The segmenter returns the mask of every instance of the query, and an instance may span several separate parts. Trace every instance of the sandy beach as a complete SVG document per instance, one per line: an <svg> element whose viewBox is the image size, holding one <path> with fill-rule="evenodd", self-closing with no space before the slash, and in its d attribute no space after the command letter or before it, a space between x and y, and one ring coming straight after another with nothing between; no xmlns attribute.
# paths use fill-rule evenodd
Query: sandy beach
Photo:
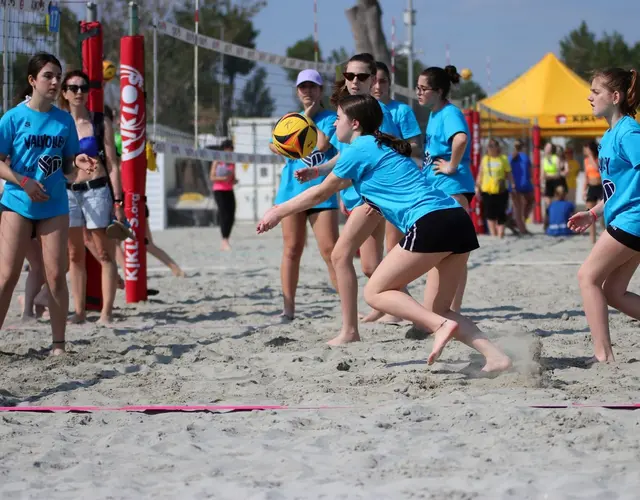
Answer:
<svg viewBox="0 0 640 500"><path fill-rule="evenodd" d="M17 297L25 285L23 274L2 333L0 349L0 406L187 404L258 404L334 408L273 410L233 413L173 413L153 415L118 412L79 414L0 413L0 498L214 499L637 499L640 486L640 412L597 408L539 409L532 405L547 404L640 402L640 324L616 312L611 317L616 363L585 368L583 361L593 353L575 274L590 249L588 237L481 239L481 248L472 254L463 311L515 359L515 370L492 379L480 377L481 358L467 347L451 342L435 366L425 364L432 340L404 338L409 326L362 325L363 342L335 349L324 345L340 329L339 302L311 236L303 259L295 322L284 325L278 321L282 305L279 276L281 249L280 228L258 237L252 224L238 225L232 236L233 252L220 253L218 228L175 229L155 234L153 238L185 267L189 278L175 279L150 256L149 286L162 292L145 304L127 305L119 292L114 328L97 327L97 313L91 313L89 325L68 327L69 356L49 358L50 334L48 322L21 324ZM423 278L409 287L415 298L423 296ZM632 291L640 291L638 276L631 283ZM361 311L369 310L360 296Z"/></svg>

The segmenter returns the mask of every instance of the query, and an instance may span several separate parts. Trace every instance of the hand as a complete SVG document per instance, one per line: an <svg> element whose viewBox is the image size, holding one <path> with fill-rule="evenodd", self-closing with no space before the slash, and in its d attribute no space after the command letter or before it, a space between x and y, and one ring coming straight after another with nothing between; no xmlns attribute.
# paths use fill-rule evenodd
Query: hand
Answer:
<svg viewBox="0 0 640 500"><path fill-rule="evenodd" d="M259 222L256 229L258 234L261 234L268 231L278 225L282 218L278 213L278 207L279 206L275 205L267 211Z"/></svg>
<svg viewBox="0 0 640 500"><path fill-rule="evenodd" d="M454 173L455 169L451 166L450 162L446 161L442 159L436 159L433 164L432 168L436 175L441 174L450 175Z"/></svg>
<svg viewBox="0 0 640 500"><path fill-rule="evenodd" d="M78 169L90 174L94 172L97 167L97 160L83 153L76 156L75 161L75 165Z"/></svg>
<svg viewBox="0 0 640 500"><path fill-rule="evenodd" d="M294 177L301 183L307 182L314 179L318 177L319 172L317 167L313 167L309 168L305 168L294 171Z"/></svg>
<svg viewBox="0 0 640 500"><path fill-rule="evenodd" d="M114 211L115 217L119 222L124 223L127 221L125 214L124 209L121 205L115 205L114 207Z"/></svg>
<svg viewBox="0 0 640 500"><path fill-rule="evenodd" d="M22 188L27 194L32 201L37 202L46 202L49 198L43 185L39 182L33 179L29 178L28 179Z"/></svg>
<svg viewBox="0 0 640 500"><path fill-rule="evenodd" d="M591 211L581 211L571 216L568 221L567 225L573 232L581 233L588 229L595 221L595 217Z"/></svg>
<svg viewBox="0 0 640 500"><path fill-rule="evenodd" d="M316 101L310 101L305 104L304 105L304 113L308 118L312 119L313 117L316 113L318 106L319 108L319 103Z"/></svg>

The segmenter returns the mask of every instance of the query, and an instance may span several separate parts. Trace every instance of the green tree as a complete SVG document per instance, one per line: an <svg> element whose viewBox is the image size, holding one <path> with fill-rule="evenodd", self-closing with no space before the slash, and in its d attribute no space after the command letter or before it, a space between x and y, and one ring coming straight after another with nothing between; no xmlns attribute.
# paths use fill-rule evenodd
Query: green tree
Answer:
<svg viewBox="0 0 640 500"><path fill-rule="evenodd" d="M297 59L306 60L311 62L315 62L315 43L313 37L311 36L298 41L293 45L286 49L286 56ZM287 69L287 78L292 82L296 81L298 70ZM318 47L319 62L323 61L320 47Z"/></svg>
<svg viewBox="0 0 640 500"><path fill-rule="evenodd" d="M473 80L469 80L467 81L463 81L458 85L452 88L451 93L451 99L457 101L462 101L466 98L470 98L475 95L477 101L478 101L487 97L487 94L479 84Z"/></svg>
<svg viewBox="0 0 640 500"><path fill-rule="evenodd" d="M640 40L633 45L627 44L622 35L615 31L610 34L604 33L599 40L594 32L590 31L586 22L582 21L579 27L573 30L560 41L560 49L561 57L565 64L585 80L589 80L594 70L609 67L640 67Z"/></svg>
<svg viewBox="0 0 640 500"><path fill-rule="evenodd" d="M263 68L259 67L254 72L251 78L247 80L241 94L240 98L236 103L234 115L241 117L271 117L275 109L275 102L271 96L269 88L265 84L267 77L267 71Z"/></svg>

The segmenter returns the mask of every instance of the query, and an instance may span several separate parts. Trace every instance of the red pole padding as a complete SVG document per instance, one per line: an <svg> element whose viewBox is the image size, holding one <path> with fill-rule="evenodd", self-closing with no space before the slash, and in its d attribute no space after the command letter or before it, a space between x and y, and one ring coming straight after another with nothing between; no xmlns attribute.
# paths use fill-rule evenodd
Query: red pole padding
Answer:
<svg viewBox="0 0 640 500"><path fill-rule="evenodd" d="M480 113L476 110L470 110L471 128L470 126L472 150L471 148L471 171L475 182L479 171L481 159L481 140ZM482 207L482 200L475 195L470 205L472 220L477 234L485 234L485 228Z"/></svg>
<svg viewBox="0 0 640 500"><path fill-rule="evenodd" d="M103 75L102 61L103 57L103 36L100 22L89 22L81 21L80 30L83 35L88 37L82 40L82 68L89 78L90 88L88 98L88 108L91 112L103 114L104 110ZM87 310L101 311L102 307L101 265L89 250L85 248L86 253L85 262L87 276L85 296Z"/></svg>
<svg viewBox="0 0 640 500"><path fill-rule="evenodd" d="M534 222L538 224L542 222L541 191L540 181L541 175L540 169L541 165L540 156L541 134L540 128L538 125L534 125L532 129L532 135L533 179L535 203L534 214Z"/></svg>
<svg viewBox="0 0 640 500"><path fill-rule="evenodd" d="M146 142L146 116L144 87L144 37L140 35L122 37L120 48L120 103L121 119L120 128L122 139L122 181L126 215L136 235L136 240L127 239L124 244L125 262L125 287L127 304L147 300L147 277L145 231L146 227L145 206L146 172L147 167L145 150Z"/></svg>

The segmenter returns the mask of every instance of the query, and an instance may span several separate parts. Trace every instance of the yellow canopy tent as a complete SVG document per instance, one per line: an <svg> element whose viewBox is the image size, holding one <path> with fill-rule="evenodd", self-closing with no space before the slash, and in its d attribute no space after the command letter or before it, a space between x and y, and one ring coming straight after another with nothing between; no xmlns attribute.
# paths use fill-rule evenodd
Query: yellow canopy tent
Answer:
<svg viewBox="0 0 640 500"><path fill-rule="evenodd" d="M600 137L609 127L604 119L594 117L587 98L590 92L590 84L583 80L566 66L553 53L548 53L539 62L510 84L495 94L480 101L478 108L480 112L482 132L483 136L491 135L500 136L518 136L522 134L523 124L508 122L508 116L529 120L532 125L536 119L543 137L563 136L568 137ZM498 118L503 114L503 119Z"/></svg>

